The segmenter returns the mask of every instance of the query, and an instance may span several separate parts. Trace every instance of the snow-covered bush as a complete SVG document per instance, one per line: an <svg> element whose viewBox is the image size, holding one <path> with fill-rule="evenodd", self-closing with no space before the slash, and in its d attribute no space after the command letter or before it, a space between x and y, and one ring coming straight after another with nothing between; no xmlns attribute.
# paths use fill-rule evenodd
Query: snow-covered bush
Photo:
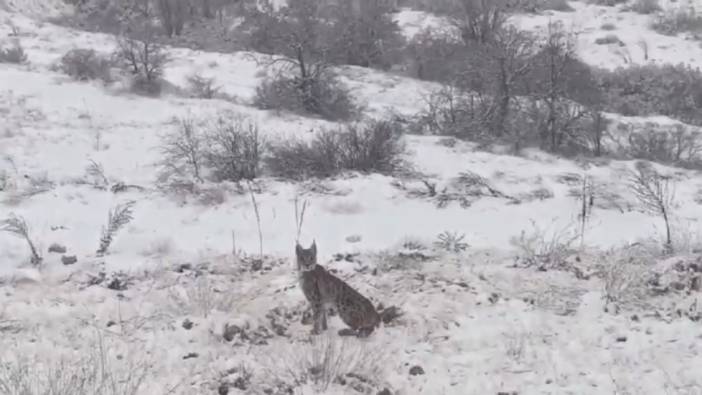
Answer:
<svg viewBox="0 0 702 395"><path fill-rule="evenodd" d="M599 71L598 76L604 97L604 110L630 116L665 115L691 124L702 125L702 71L684 64L675 65L669 64L647 64L645 65L634 65L624 68L619 68L613 71Z"/></svg>
<svg viewBox="0 0 702 395"><path fill-rule="evenodd" d="M319 70L319 72L302 77L297 76L291 77L282 74L264 79L256 89L255 105L259 108L273 110L280 110L317 115L329 120L349 120L357 113L357 109L346 86L338 80L336 76L329 70Z"/></svg>
<svg viewBox="0 0 702 395"><path fill-rule="evenodd" d="M25 63L28 59L26 54L24 48L19 40L14 40L11 46L6 46L0 42L0 63L11 63L18 64Z"/></svg>
<svg viewBox="0 0 702 395"><path fill-rule="evenodd" d="M226 180L232 181L249 180L256 178L260 175L262 156L265 148L263 140L259 133L258 125L246 117L237 115L230 117L220 117L209 126L204 137L207 147L204 151L204 163L211 171L214 178L219 181Z"/></svg>
<svg viewBox="0 0 702 395"><path fill-rule="evenodd" d="M161 93L161 79L165 66L169 60L161 45L157 41L154 35L155 33L149 28L143 28L141 31L130 36L122 35L117 37L117 48L114 53L114 56L124 69L133 75L132 88L135 92L142 94L157 95Z"/></svg>
<svg viewBox="0 0 702 395"><path fill-rule="evenodd" d="M66 74L77 80L90 80L99 79L107 82L111 80L110 70L112 63L108 58L100 55L93 49L76 48L69 51L62 57L58 66L61 71Z"/></svg>
<svg viewBox="0 0 702 395"><path fill-rule="evenodd" d="M685 9L681 7L677 9L665 12L657 16L651 24L652 29L659 33L667 35L676 35L683 32L698 32L702 30L702 16L698 15L695 9L692 7Z"/></svg>
<svg viewBox="0 0 702 395"><path fill-rule="evenodd" d="M347 125L338 130L325 130L320 132L309 142L298 140L285 140L273 145L267 164L274 175L285 178L302 179L310 177L326 177L335 175L343 171L352 171L390 173L399 169L402 165L401 156L405 149L400 128L396 123L385 121L371 121L366 123L352 124Z"/></svg>

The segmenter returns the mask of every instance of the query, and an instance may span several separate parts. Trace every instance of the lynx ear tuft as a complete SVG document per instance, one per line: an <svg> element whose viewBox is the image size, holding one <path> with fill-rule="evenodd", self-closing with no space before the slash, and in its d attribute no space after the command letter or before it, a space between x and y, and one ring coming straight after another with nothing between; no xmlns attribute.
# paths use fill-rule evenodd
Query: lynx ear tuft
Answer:
<svg viewBox="0 0 702 395"><path fill-rule="evenodd" d="M317 252L316 240L313 239L313 242L310 248L312 252L312 253L315 257Z"/></svg>
<svg viewBox="0 0 702 395"><path fill-rule="evenodd" d="M298 243L296 243L295 252L296 250L296 255L299 256L303 253L303 247Z"/></svg>

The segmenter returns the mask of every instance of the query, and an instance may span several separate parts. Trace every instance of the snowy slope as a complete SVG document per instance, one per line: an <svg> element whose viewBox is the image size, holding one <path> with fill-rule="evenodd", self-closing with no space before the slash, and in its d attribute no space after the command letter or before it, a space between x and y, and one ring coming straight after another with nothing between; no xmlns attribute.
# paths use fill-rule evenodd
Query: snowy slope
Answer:
<svg viewBox="0 0 702 395"><path fill-rule="evenodd" d="M662 220L640 210L626 183L630 161L575 161L529 150L519 157L479 150L476 145L427 136L407 136L408 160L420 178L353 174L314 185L288 183L266 178L255 183L265 259L258 261L258 225L250 194L237 192L233 185L210 185L212 199L168 195L156 189L160 136L176 127L175 120L186 115L204 121L229 111L255 118L267 139L305 135L330 123L288 114L273 114L249 106L261 71L251 53L217 54L173 48L165 78L177 89L194 70L213 77L233 101L188 99L172 94L153 100L92 83L78 83L52 70L52 64L72 47L89 47L107 53L113 48L110 36L73 31L15 13L0 13L17 27L31 63L21 66L0 64L0 172L10 180L0 195L0 218L13 213L24 216L46 260L41 271L28 266L29 255L24 240L0 233L0 360L33 369L25 380L46 381L62 357L76 369L101 363L120 384L112 394L131 393L125 388L144 374L138 394L209 394L228 383L231 393L261 393L278 381L299 382L295 394L330 393L375 393L387 387L394 394L526 394L702 394L699 323L681 317L667 322L644 312L615 314L605 312L603 281L597 278L577 279L571 273L514 268L514 238L537 227L546 231L547 237L577 232L579 177L589 176L596 187L595 204L585 237L586 251L613 249L628 243L662 237ZM321 262L377 303L401 308L403 315L365 340L339 338L335 332L342 324L333 317L331 335L311 341L299 318L306 307L291 260L295 238L294 200L309 201L301 238L305 244L316 238ZM650 53L653 60L698 59L699 48L681 38L655 38L635 16L612 9L573 2L576 13L553 13L552 17L581 21L580 49L589 63L612 67L618 58L589 43L605 18L615 18L627 41L643 35L662 44ZM424 94L436 85L348 66L342 77L371 116L417 113L422 107ZM699 207L702 178L698 172L658 167L676 178L675 226L691 250L702 241ZM425 195L424 179L450 191L463 171L478 174L506 196L483 197L462 208L456 201L441 209ZM358 358L362 377L345 377L347 383L315 388L302 359L325 353ZM118 235L105 258L94 254L110 207L128 200L136 200L134 220ZM84 171L91 159L101 164L110 183L123 182L144 188L116 194L93 186ZM445 231L465 233L466 252L447 253L432 244ZM45 252L51 243L63 244L79 263L64 267L58 255ZM518 23L538 29L548 16L526 16ZM0 371L0 392L10 376L23 373L10 368ZM238 327L233 340L224 340L225 325ZM420 251L426 262L399 254ZM612 116L627 124L647 120ZM424 374L410 375L414 366L421 366ZM598 253L581 255L599 263ZM10 33L10 26L1 26L0 35Z"/></svg>

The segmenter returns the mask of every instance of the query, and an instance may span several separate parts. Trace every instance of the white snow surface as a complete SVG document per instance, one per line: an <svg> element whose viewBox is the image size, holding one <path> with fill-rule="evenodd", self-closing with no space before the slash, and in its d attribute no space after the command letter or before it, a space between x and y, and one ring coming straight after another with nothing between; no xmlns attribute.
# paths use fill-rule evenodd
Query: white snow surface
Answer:
<svg viewBox="0 0 702 395"><path fill-rule="evenodd" d="M393 394L621 394L702 394L702 325L683 318L667 322L652 316L605 313L600 279L579 280L569 273L512 268L514 238L537 227L551 234L577 227L579 178L586 175L595 180L597 202L584 239L588 249L612 249L644 239L661 239L663 221L640 210L626 183L633 162L572 160L529 149L521 157L486 151L463 141L449 147L441 137L406 136L408 162L441 190L464 171L475 172L511 198L485 197L465 208L454 202L443 208L411 193L426 190L418 179L356 174L320 182L297 184L265 178L253 183L260 219L265 270L247 269L259 251L258 223L250 194L238 192L234 185L205 185L221 199L203 202L192 196L176 196L156 190L160 137L176 127L178 117L188 116L203 122L225 112L244 114L257 121L266 139L310 135L330 122L257 110L250 103L263 71L248 53L221 54L171 48L165 79L176 88L185 86L186 76L195 71L213 77L232 101L187 99L170 93L160 98L145 98L93 83L74 82L51 67L70 48L89 47L108 54L114 41L107 35L78 32L34 19L40 3L23 13L0 10L0 19L11 19L28 54L29 65L0 64L0 175L7 176L7 187L0 191L0 219L12 213L25 217L44 260L42 269L31 268L25 241L0 232L0 363L26 359L39 371L64 357L74 361L99 349L121 375L147 374L138 394L216 394L218 384L251 374L249 389L231 388L229 393L249 393L300 367L300 360L325 341L363 358L365 372ZM294 200L309 201L300 239L305 245L316 239L320 262L376 302L399 307L404 314L366 339L339 338L339 317L332 318L329 333L309 342L309 328L298 320L306 304L298 285L293 261L296 232ZM593 45L601 24L613 20L637 63L636 40L649 41L650 61L701 63L699 42L659 35L647 29L644 16L571 1L577 12L519 17L518 25L539 30L550 17L572 22L579 32L579 50L588 63L614 68L622 60L606 47ZM437 85L375 71L346 66L342 77L370 116L417 113L423 106L422 96ZM698 172L657 166L676 179L675 227L684 230L691 244L702 239L699 220L702 179ZM443 231L465 233L469 249L460 253L434 252L437 258L421 264L409 260L393 270L384 268L410 240L430 247ZM134 220L116 237L107 256L94 254L110 208L129 200L135 200ZM86 184L85 168L91 159L103 165L108 180L145 188L116 194ZM127 290L117 291L89 283L101 273L129 278ZM322 390L307 382L297 386L294 393L358 393L337 382ZM221 339L225 323L247 329L249 339L228 342ZM65 245L78 264L64 267L58 255L45 252L51 243ZM287 329L283 335L272 333L275 320L283 320ZM334 260L335 254L360 254L351 262ZM35 185L51 185L46 191L24 196ZM622 123L650 121L611 115ZM402 18L416 28L417 13ZM425 374L409 375L409 369L421 365ZM10 34L10 26L0 26L0 38ZM192 266L180 273L173 270L185 263ZM182 326L185 319L194 322L190 330ZM251 345L258 335L266 344ZM532 198L537 191L553 197ZM658 123L675 122L659 116Z"/></svg>

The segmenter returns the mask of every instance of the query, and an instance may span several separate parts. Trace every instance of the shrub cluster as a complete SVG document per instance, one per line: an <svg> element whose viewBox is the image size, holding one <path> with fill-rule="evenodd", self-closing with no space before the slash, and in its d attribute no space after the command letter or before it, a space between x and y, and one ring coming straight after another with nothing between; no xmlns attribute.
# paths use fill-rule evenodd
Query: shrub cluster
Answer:
<svg viewBox="0 0 702 395"><path fill-rule="evenodd" d="M702 125L702 72L698 69L683 64L673 65L668 64L660 65L649 64L640 66L636 65L611 71L600 71L598 75L605 101L605 108L609 111L615 112L630 116L665 115L695 125Z"/></svg>
<svg viewBox="0 0 702 395"><path fill-rule="evenodd" d="M371 121L364 123L348 124L337 129L322 130L309 141L293 138L266 144L260 134L257 124L246 117L236 116L221 117L214 122L199 126L191 119L181 119L176 129L163 137L161 148L163 170L162 181L182 182L184 178L194 181L209 179L215 181L234 181L251 180L260 176L267 170L273 176L291 179L303 179L311 177L329 177L347 171L390 173L400 169L404 150L402 131L397 123L386 121Z"/></svg>
<svg viewBox="0 0 702 395"><path fill-rule="evenodd" d="M111 81L111 70L112 63L109 58L102 56L92 49L87 49L77 48L67 52L61 59L58 66L61 71L77 80L93 80L98 79L107 82Z"/></svg>

